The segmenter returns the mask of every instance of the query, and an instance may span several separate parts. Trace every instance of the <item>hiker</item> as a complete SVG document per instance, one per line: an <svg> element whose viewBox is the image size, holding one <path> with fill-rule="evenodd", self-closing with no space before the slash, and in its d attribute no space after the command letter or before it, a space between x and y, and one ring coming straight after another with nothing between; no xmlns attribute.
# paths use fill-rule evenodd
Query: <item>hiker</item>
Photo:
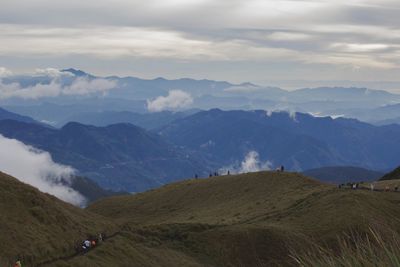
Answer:
<svg viewBox="0 0 400 267"><path fill-rule="evenodd" d="M227 174L228 175L230 175L230 171L228 169Z"/></svg>
<svg viewBox="0 0 400 267"><path fill-rule="evenodd" d="M85 240L83 243L83 246L86 250L90 248L91 246L91 242L89 240Z"/></svg>
<svg viewBox="0 0 400 267"><path fill-rule="evenodd" d="M281 165L280 170L282 172L284 172L285 169L283 165Z"/></svg>
<svg viewBox="0 0 400 267"><path fill-rule="evenodd" d="M213 176L211 172L209 175L210 178Z"/></svg>
<svg viewBox="0 0 400 267"><path fill-rule="evenodd" d="M352 189L355 190L357 189L357 184L355 183L352 184Z"/></svg>
<svg viewBox="0 0 400 267"><path fill-rule="evenodd" d="M338 188L341 189L342 187L341 183L340 185L339 183Z"/></svg>
<svg viewBox="0 0 400 267"><path fill-rule="evenodd" d="M398 190L398 186L396 186L395 189L396 193Z"/></svg>
<svg viewBox="0 0 400 267"><path fill-rule="evenodd" d="M19 260L18 259L14 265L14 267L22 267L21 261Z"/></svg>
<svg viewBox="0 0 400 267"><path fill-rule="evenodd" d="M216 172L214 172L214 176L218 176L218 173Z"/></svg>
<svg viewBox="0 0 400 267"><path fill-rule="evenodd" d="M97 241L93 240L91 242L91 247L95 247L96 246L96 242Z"/></svg>
<svg viewBox="0 0 400 267"><path fill-rule="evenodd" d="M196 173L195 175L195 179L198 179L198 175Z"/></svg>
<svg viewBox="0 0 400 267"><path fill-rule="evenodd" d="M103 235L100 233L98 236L98 241L100 244L103 240Z"/></svg>
<svg viewBox="0 0 400 267"><path fill-rule="evenodd" d="M374 184L371 183L370 186L371 191L374 191Z"/></svg>
<svg viewBox="0 0 400 267"><path fill-rule="evenodd" d="M390 191L390 187L388 186L386 186L385 189L386 192Z"/></svg>

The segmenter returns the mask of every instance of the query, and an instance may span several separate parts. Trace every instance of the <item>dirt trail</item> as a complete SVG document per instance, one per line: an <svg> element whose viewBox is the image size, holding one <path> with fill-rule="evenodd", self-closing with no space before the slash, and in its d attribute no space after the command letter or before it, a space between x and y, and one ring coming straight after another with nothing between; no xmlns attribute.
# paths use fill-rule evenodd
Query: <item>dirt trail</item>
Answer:
<svg viewBox="0 0 400 267"><path fill-rule="evenodd" d="M75 252L75 253L68 256L61 257L54 259L48 260L37 264L36 266L39 267L44 266L60 261L67 261L79 256L81 256L91 252L91 251L96 249L99 246L101 246L101 243L105 243L106 242L110 239L114 238L116 236L122 234L119 231L112 234L113 235L108 235L102 242L94 247L89 249L88 251L84 253L80 252Z"/></svg>

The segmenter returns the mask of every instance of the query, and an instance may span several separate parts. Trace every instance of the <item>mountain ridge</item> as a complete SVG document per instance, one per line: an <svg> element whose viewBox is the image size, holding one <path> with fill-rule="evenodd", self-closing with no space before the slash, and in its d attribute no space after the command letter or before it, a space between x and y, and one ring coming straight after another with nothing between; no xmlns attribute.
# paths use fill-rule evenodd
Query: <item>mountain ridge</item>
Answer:
<svg viewBox="0 0 400 267"><path fill-rule="evenodd" d="M204 166L209 166L202 158L182 150L166 142L157 135L130 124L117 124L104 127L89 126L73 122L69 123L60 129L50 129L37 125L8 120L2 120L0 124L0 133L9 138L14 138L27 144L50 153L56 162L71 166L78 170L80 175L85 176L97 182L101 186L108 189L130 191L140 191L166 183L172 179L177 179L192 176L196 173L205 175Z"/></svg>

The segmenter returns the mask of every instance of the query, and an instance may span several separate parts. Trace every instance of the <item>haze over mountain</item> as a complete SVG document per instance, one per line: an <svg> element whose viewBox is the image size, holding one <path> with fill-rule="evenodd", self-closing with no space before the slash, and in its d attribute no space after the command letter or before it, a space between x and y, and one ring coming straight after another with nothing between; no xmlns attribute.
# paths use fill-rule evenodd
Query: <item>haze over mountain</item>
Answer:
<svg viewBox="0 0 400 267"><path fill-rule="evenodd" d="M143 113L168 110L179 111L190 109L206 109L219 108L227 110L232 109L240 109L251 110L255 109L296 111L324 116L344 116L374 122L398 118L397 113L381 111L383 106L395 105L400 102L400 95L389 93L385 91L362 88L326 87L300 89L292 91L287 91L276 87L262 86L250 83L235 84L223 81L199 80L185 78L173 80L159 78L147 80L134 77L119 77L115 76L97 77L81 70L69 69L62 70L46 69L30 75L12 75L1 78L3 90L0 99L0 105L11 111L33 117L37 120L59 125L66 123L68 119L84 116L88 113L115 112L138 112ZM151 103L157 103L157 109L153 109Z"/></svg>
<svg viewBox="0 0 400 267"><path fill-rule="evenodd" d="M149 130L152 129L161 127L177 119L183 118L197 112L196 110L188 110L190 111L178 112L165 111L153 113L137 113L126 111L113 111L91 112L85 112L73 115L67 118L63 121L54 125L60 127L61 127L69 122L78 122L82 124L92 125L97 126L106 126L119 123L130 123Z"/></svg>
<svg viewBox="0 0 400 267"><path fill-rule="evenodd" d="M38 123L38 122L31 118L27 116L22 116L18 114L11 112L8 111L2 108L0 108L0 120L13 120L30 123Z"/></svg>

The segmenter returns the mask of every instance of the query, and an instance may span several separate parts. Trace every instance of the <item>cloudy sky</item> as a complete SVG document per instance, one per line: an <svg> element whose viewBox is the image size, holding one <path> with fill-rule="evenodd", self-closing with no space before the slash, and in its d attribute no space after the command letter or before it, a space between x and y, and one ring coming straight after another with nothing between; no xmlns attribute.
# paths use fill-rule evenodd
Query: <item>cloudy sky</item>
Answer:
<svg viewBox="0 0 400 267"><path fill-rule="evenodd" d="M45 0L2 0L0 11L0 66L15 72L27 71L36 68L56 68L75 67L100 75L130 75L148 78L163 76L169 78L185 77L219 79L233 81L317 80L398 81L400 68L400 0L295 0L291 1L275 0L119 0L71 0L67 1Z"/></svg>

